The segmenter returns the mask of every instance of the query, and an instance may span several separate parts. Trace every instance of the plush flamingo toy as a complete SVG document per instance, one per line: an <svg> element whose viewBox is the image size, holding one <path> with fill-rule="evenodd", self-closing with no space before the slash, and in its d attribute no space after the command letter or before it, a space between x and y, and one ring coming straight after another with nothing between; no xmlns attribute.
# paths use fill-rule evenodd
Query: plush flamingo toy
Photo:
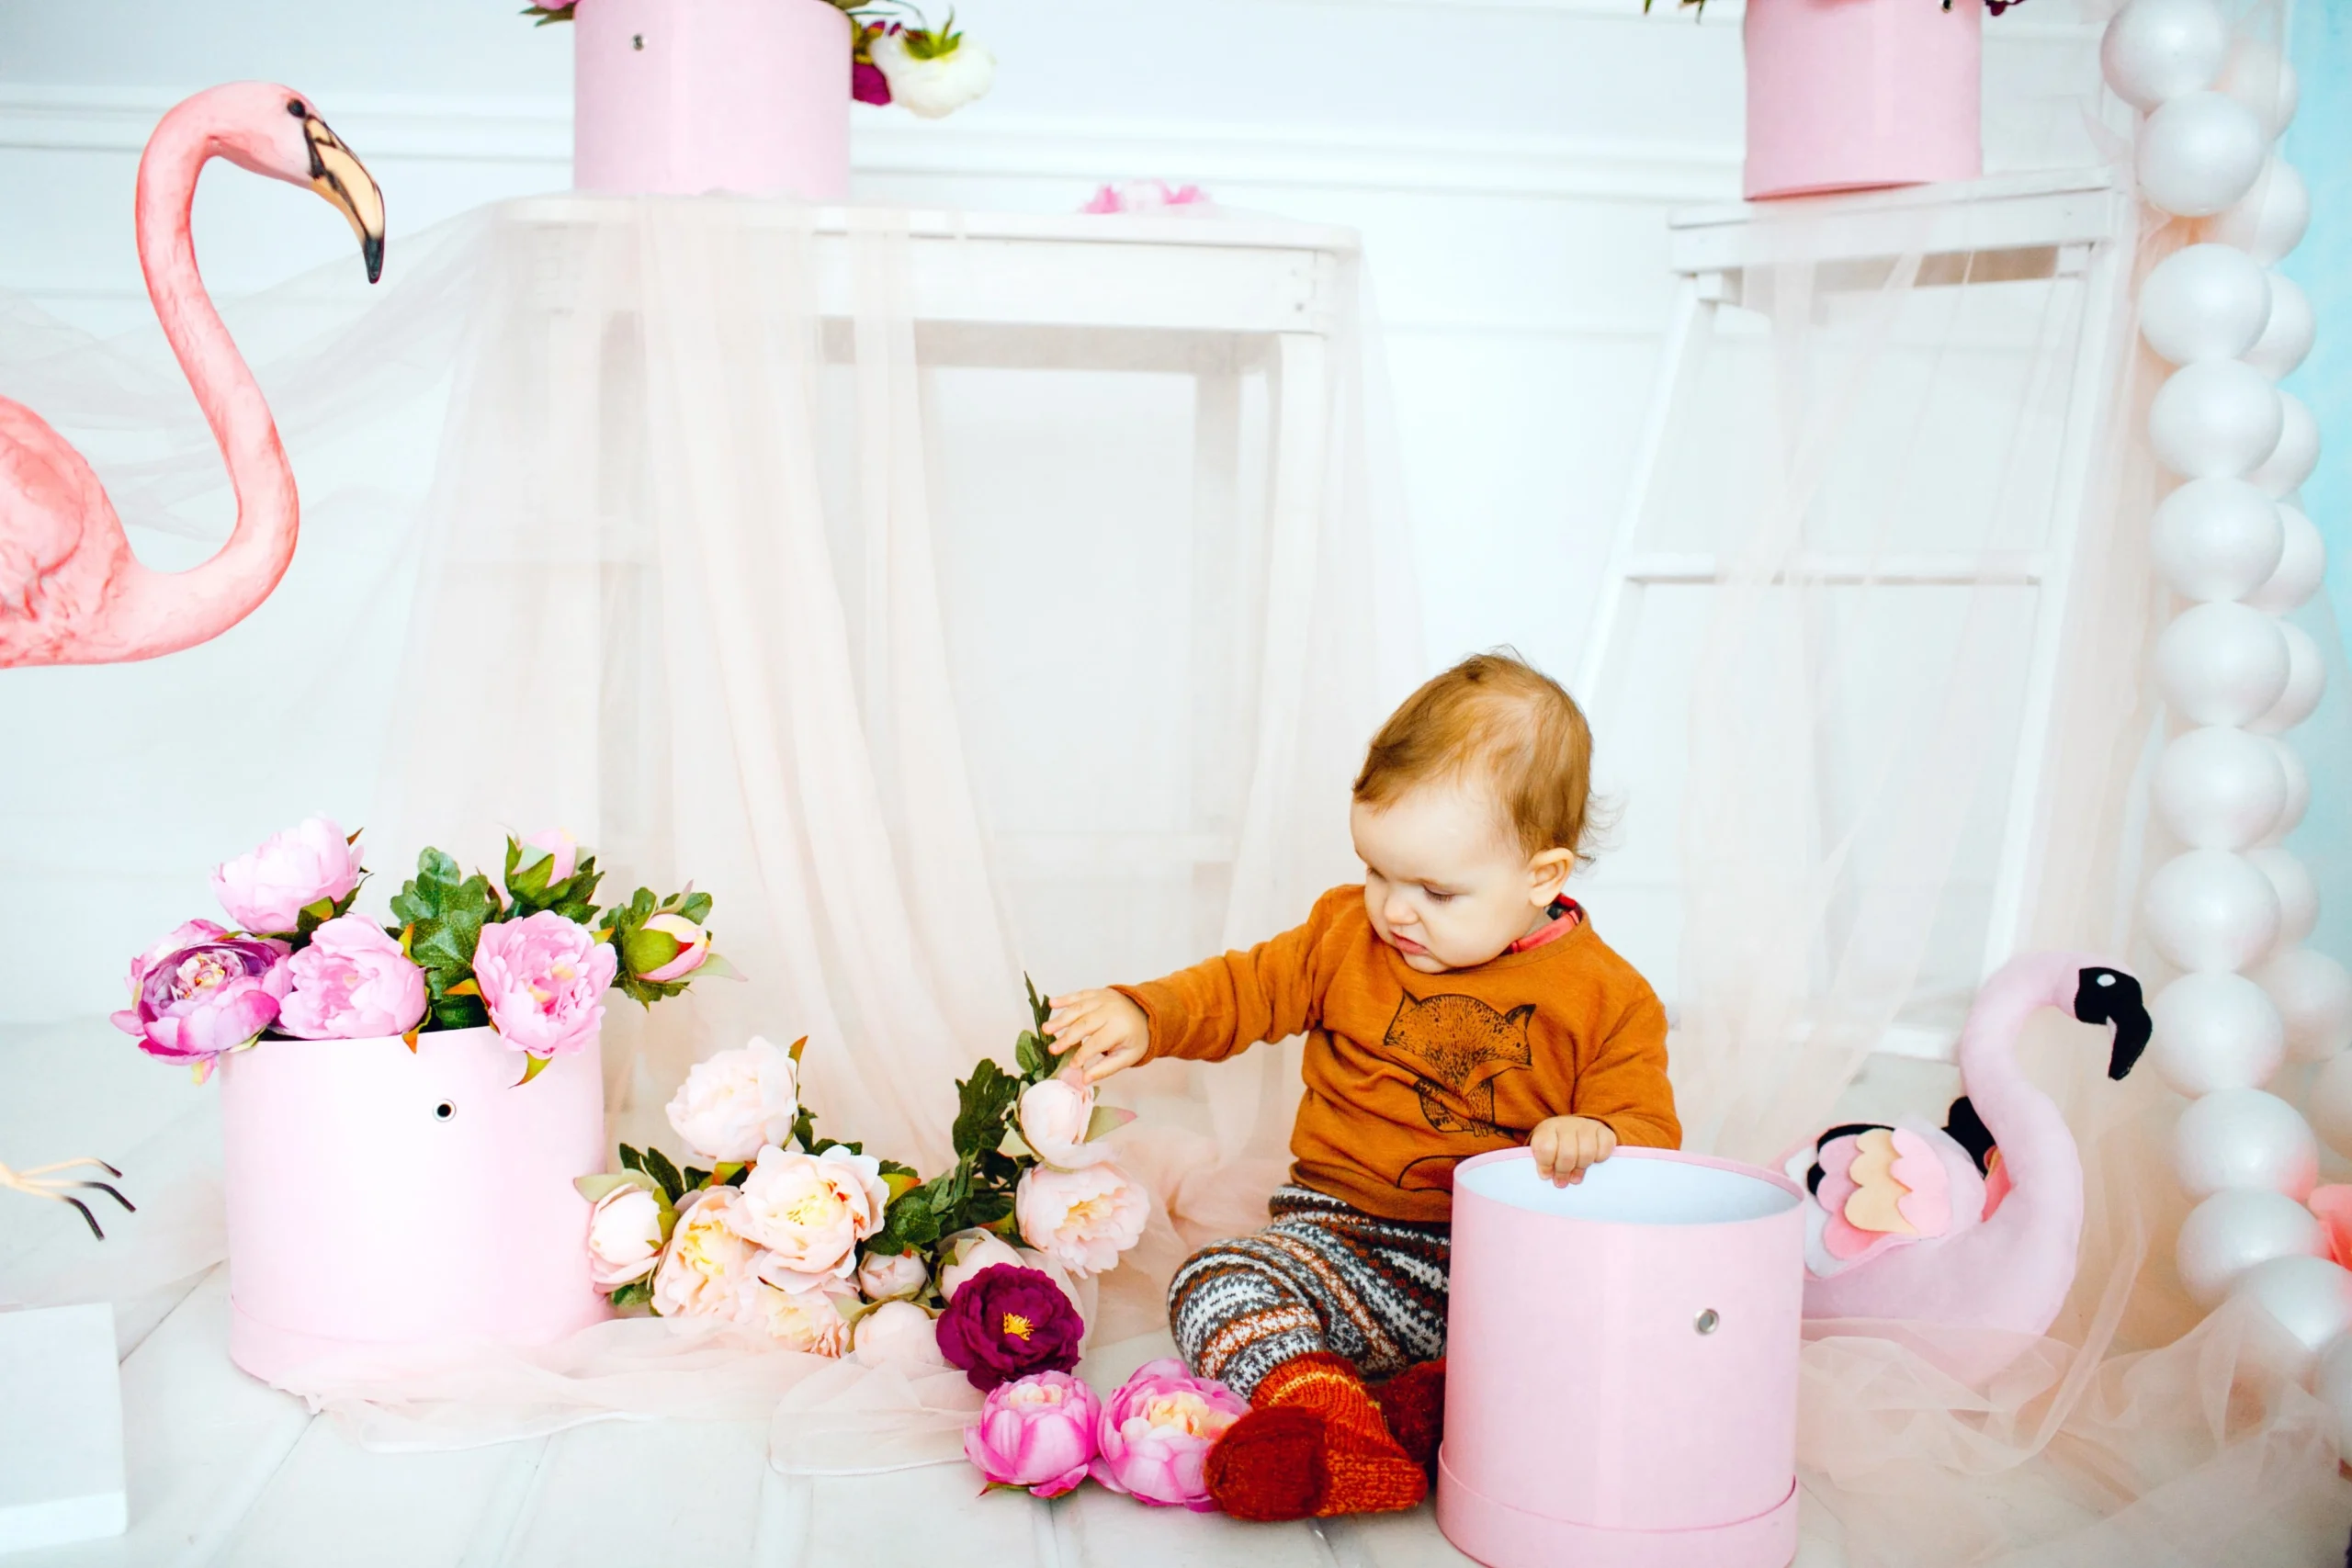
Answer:
<svg viewBox="0 0 2352 1568"><path fill-rule="evenodd" d="M114 509L86 461L32 411L0 397L0 666L127 661L154 657L209 640L243 620L277 587L291 558L298 527L297 491L269 409L205 291L196 263L190 227L191 203L201 165L217 155L255 173L315 189L345 214L357 235L370 282L381 274L384 208L378 186L300 95L280 86L246 82L210 88L175 107L151 135L137 175L136 243L151 302L226 460L239 507L227 544L210 559L187 572L155 572L137 561Z"/></svg>
<svg viewBox="0 0 2352 1568"><path fill-rule="evenodd" d="M2075 1276L2084 1205L2082 1165L2071 1133L2056 1105L2023 1077L2014 1058L2016 1039L2027 1018L2042 1007L2063 1008L2079 1021L2112 1026L2108 1077L2123 1078L2145 1047L2153 1029L2136 978L2101 961L2076 953L2021 955L2000 969L1979 992L1957 1049L1964 1092L1940 1130L1914 1120L1834 1127L1791 1156L1785 1169L1808 1188L1806 1317L1926 1320L2040 1336L2057 1316Z"/></svg>

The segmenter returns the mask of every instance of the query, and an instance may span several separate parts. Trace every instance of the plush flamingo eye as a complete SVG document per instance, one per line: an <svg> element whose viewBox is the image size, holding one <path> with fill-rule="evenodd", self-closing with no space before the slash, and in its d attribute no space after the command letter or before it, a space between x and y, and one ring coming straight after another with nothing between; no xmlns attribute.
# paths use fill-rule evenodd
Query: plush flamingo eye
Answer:
<svg viewBox="0 0 2352 1568"><path fill-rule="evenodd" d="M305 118L307 114L306 107L300 99L297 98L288 100L287 109L289 116L299 118Z"/></svg>

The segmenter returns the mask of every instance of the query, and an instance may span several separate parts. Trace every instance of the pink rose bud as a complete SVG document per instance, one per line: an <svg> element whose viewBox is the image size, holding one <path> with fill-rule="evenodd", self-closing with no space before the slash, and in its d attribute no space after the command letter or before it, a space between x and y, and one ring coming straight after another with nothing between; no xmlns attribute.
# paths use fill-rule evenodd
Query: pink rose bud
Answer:
<svg viewBox="0 0 2352 1568"><path fill-rule="evenodd" d="M293 987L281 1005L277 1026L284 1032L300 1038L349 1040L403 1035L422 1021L427 1007L424 974L376 923L356 913L327 920L317 928L309 945L288 961Z"/></svg>
<svg viewBox="0 0 2352 1568"><path fill-rule="evenodd" d="M1081 1483L1095 1455L1100 1404L1086 1383L1065 1372L1046 1370L997 1386L989 1394L978 1419L965 1430L965 1454L993 1485L1025 1487L1041 1498L1063 1495Z"/></svg>
<svg viewBox="0 0 2352 1568"><path fill-rule="evenodd" d="M599 943L586 928L549 910L519 919L483 926L474 953L474 974L493 1027L509 1047L542 1058L579 1052L596 1042L605 1010L598 1001L616 977L616 959L609 944Z"/></svg>
<svg viewBox="0 0 2352 1568"><path fill-rule="evenodd" d="M1191 1376L1181 1360L1170 1357L1145 1364L1102 1404L1097 1426L1098 1453L1091 1465L1092 1477L1109 1488L1156 1505L1182 1506L1196 1512L1215 1511L1202 1471L1209 1450L1248 1408L1247 1402L1221 1382Z"/></svg>
<svg viewBox="0 0 2352 1568"><path fill-rule="evenodd" d="M623 958L628 963L629 972L639 979L659 984L680 980L702 966L710 954L710 933L680 913L653 914L641 927L625 933L620 939Z"/></svg>
<svg viewBox="0 0 2352 1568"><path fill-rule="evenodd" d="M526 850L537 850L539 854L527 856L518 863L518 871L525 865L535 864L541 857L551 861L547 880L549 886L569 880L576 872L579 846L570 831L560 829L549 829L522 838L519 841Z"/></svg>
<svg viewBox="0 0 2352 1568"><path fill-rule="evenodd" d="M222 907L241 929L259 935L296 931L300 912L314 904L340 902L356 886L361 872L361 851L333 820L319 815L268 839L254 851L217 866L211 874L211 886Z"/></svg>

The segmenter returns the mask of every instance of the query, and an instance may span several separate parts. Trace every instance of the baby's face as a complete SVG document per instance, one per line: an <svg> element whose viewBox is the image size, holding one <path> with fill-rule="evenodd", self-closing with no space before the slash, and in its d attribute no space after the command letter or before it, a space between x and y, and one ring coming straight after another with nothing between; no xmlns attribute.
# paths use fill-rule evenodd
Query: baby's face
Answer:
<svg viewBox="0 0 2352 1568"><path fill-rule="evenodd" d="M1410 967L1428 974L1487 963L1540 925L1566 874L1566 857L1556 854L1530 861L1488 790L1476 781L1442 781L1422 785L1377 808L1357 802L1351 813L1355 851L1365 864L1365 907L1377 934L1398 951Z"/></svg>

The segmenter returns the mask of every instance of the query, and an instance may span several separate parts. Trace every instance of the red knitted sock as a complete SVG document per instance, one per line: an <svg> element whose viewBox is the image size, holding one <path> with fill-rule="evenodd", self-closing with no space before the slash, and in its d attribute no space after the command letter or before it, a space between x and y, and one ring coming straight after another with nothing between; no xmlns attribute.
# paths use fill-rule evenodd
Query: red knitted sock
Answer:
<svg viewBox="0 0 2352 1568"><path fill-rule="evenodd" d="M1427 1477L1390 1435L1379 1409L1351 1363L1334 1354L1319 1352L1291 1359L1265 1376L1253 1393L1251 1412L1232 1426L1207 1456L1204 1477L1214 1498L1227 1514L1239 1518L1272 1520L1410 1509L1426 1496Z"/></svg>
<svg viewBox="0 0 2352 1568"><path fill-rule="evenodd" d="M1444 1410L1445 1361L1442 1359L1418 1364L1371 1390L1389 1432L1406 1455L1426 1472L1433 1468L1442 1438Z"/></svg>

